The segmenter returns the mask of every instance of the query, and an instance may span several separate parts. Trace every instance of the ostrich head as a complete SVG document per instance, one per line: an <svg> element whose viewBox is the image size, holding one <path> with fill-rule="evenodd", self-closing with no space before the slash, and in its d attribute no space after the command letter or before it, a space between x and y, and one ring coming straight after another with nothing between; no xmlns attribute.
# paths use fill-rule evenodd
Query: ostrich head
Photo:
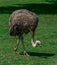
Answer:
<svg viewBox="0 0 57 65"><path fill-rule="evenodd" d="M35 47L41 46L41 43L38 39L35 43L33 42L32 41L32 46Z"/></svg>
<svg viewBox="0 0 57 65"><path fill-rule="evenodd" d="M41 43L38 39L35 43L36 47L41 46Z"/></svg>

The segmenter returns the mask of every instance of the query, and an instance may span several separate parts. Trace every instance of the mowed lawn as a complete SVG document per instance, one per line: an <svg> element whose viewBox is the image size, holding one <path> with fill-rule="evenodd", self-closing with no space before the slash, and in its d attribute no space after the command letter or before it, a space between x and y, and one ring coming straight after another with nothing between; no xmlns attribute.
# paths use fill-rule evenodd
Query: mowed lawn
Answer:
<svg viewBox="0 0 57 65"><path fill-rule="evenodd" d="M36 1L28 0L23 0L25 1L21 0L0 0L0 65L57 65L57 6L56 6L57 4L54 3L50 4L52 2L46 2L49 0L34 0ZM40 47L33 48L31 44L31 40L30 36L31 37L30 33L26 35L24 35L24 39L26 46L26 48L27 52L31 55L28 57L23 55L17 54L14 53L14 49L13 51L15 45L18 38L19 37L11 37L9 34L9 25L8 27L9 20L8 22L10 14L14 11L19 9L23 9L21 8L25 9L24 8L36 13L38 15L39 19L39 24L35 32L35 40L40 40L42 44L42 46ZM18 51L21 53L23 50L21 42L19 45Z"/></svg>

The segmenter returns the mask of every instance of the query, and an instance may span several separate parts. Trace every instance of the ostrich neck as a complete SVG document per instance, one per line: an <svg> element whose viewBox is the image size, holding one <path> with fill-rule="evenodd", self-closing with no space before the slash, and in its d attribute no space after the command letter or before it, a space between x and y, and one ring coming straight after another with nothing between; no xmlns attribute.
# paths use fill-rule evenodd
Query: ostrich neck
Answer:
<svg viewBox="0 0 57 65"><path fill-rule="evenodd" d="M36 47L36 44L32 38L31 40L32 46L35 47Z"/></svg>

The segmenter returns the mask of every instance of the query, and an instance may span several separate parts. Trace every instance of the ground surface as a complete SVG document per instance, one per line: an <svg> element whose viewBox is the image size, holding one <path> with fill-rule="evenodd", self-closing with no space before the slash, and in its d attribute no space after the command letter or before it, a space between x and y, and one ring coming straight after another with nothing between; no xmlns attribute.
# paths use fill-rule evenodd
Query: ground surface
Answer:
<svg viewBox="0 0 57 65"><path fill-rule="evenodd" d="M23 0L25 1L21 0L0 0L0 65L57 65L57 6L56 1L48 0L33 0L35 1L29 0ZM16 37L11 37L9 34L8 20L11 13L16 10L19 9L23 9L21 8L25 9L24 8L34 12L38 15L39 19L39 25L36 30L35 33L35 40L37 40L37 39L41 41L42 43L42 47L33 48L30 41L30 34L24 35L26 47L27 50L30 55L29 57L23 56L24 55L15 54L13 50L14 47L17 39L18 39L18 37L14 38ZM23 49L22 50L22 45L20 42L19 49L18 49L21 53Z"/></svg>

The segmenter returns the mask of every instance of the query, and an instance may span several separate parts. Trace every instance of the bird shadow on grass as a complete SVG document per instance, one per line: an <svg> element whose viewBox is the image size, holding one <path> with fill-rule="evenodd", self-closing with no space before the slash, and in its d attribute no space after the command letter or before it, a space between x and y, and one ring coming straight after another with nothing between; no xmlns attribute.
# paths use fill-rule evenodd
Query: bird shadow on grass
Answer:
<svg viewBox="0 0 57 65"><path fill-rule="evenodd" d="M27 52L30 56L34 56L47 58L55 55L54 53L43 53L31 52ZM19 53L22 55L23 55L23 53Z"/></svg>
<svg viewBox="0 0 57 65"><path fill-rule="evenodd" d="M57 4L48 4L44 3L46 4L42 3L38 4L40 3L37 4L33 3L30 4L13 4L13 6L0 6L0 14L5 14L3 13L7 14L11 14L13 11L21 9L27 9L33 12L34 12L39 15L40 14L57 14Z"/></svg>

